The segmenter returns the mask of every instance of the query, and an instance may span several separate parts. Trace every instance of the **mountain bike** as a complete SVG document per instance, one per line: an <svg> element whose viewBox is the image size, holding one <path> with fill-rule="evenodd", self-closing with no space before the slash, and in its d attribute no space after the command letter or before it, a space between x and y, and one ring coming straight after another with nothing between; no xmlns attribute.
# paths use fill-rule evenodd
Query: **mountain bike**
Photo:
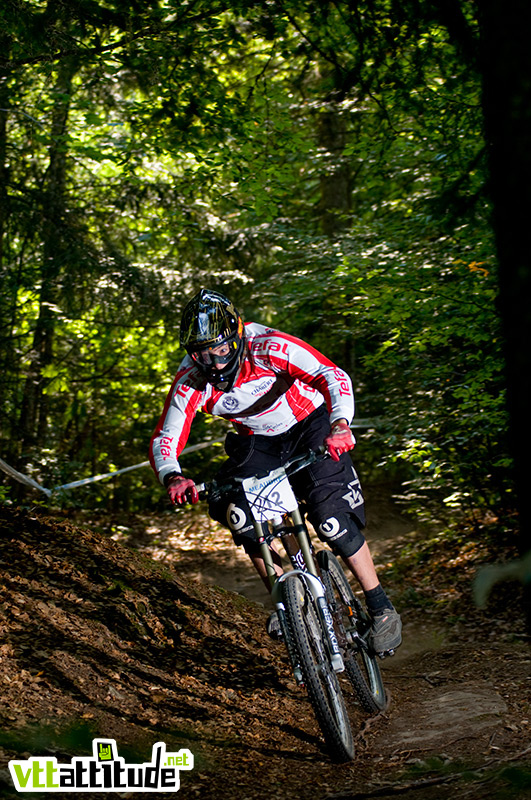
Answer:
<svg viewBox="0 0 531 800"><path fill-rule="evenodd" d="M315 553L301 507L290 484L290 476L326 455L323 448L294 458L263 477L234 478L222 484L214 481L197 485L200 496L215 500L242 487L251 511L256 534L271 586L272 599L297 684L306 688L308 696L331 758L338 762L350 761L354 756L354 742L348 713L338 675L345 673L363 708L371 714L382 710L386 704L386 695L376 655L368 643L370 620L353 592L338 559L328 549ZM280 540L293 568L278 576L274 564L271 547L275 538Z"/></svg>

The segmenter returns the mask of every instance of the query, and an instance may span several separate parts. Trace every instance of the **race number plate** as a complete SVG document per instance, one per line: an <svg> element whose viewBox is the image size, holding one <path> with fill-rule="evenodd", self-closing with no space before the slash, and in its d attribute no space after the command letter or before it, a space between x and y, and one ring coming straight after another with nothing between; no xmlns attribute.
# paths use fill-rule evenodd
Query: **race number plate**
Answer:
<svg viewBox="0 0 531 800"><path fill-rule="evenodd" d="M263 478L249 478L243 480L243 488L253 516L259 522L264 522L275 517L295 510L298 504L284 469L280 467Z"/></svg>

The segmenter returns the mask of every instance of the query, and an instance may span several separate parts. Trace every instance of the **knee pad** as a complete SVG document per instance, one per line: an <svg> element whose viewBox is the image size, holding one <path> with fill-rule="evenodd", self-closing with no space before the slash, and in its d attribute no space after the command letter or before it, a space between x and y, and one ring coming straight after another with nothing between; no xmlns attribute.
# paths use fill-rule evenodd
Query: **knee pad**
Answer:
<svg viewBox="0 0 531 800"><path fill-rule="evenodd" d="M209 513L212 518L219 522L230 530L235 544L243 546L247 554L251 555L259 552L259 545L257 541L251 514L244 497L235 502L225 503L227 502L211 503L209 507Z"/></svg>
<svg viewBox="0 0 531 800"><path fill-rule="evenodd" d="M365 539L352 515L339 512L324 518L310 520L315 529L320 540L328 545L334 553L346 558L354 554L365 544Z"/></svg>

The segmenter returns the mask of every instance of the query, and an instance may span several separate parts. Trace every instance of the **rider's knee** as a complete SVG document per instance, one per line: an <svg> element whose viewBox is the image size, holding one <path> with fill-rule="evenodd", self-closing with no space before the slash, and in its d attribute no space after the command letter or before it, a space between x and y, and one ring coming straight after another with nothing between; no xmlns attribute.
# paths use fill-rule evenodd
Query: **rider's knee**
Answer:
<svg viewBox="0 0 531 800"><path fill-rule="evenodd" d="M342 557L347 558L355 554L362 547L365 542L365 538L358 525L352 515L337 513L319 521L312 521L320 540L328 545L333 552Z"/></svg>
<svg viewBox="0 0 531 800"><path fill-rule="evenodd" d="M251 556L255 554L259 553L260 547L257 541L251 514L245 502L239 502L237 499L236 502L226 503L219 503L211 502L209 509L209 513L212 518L230 530L235 545L242 546L247 554Z"/></svg>
<svg viewBox="0 0 531 800"><path fill-rule="evenodd" d="M331 548L334 553L344 558L348 558L358 552L365 542L366 541L364 535L358 531L358 534L352 537L345 537L336 541L337 542L330 543Z"/></svg>

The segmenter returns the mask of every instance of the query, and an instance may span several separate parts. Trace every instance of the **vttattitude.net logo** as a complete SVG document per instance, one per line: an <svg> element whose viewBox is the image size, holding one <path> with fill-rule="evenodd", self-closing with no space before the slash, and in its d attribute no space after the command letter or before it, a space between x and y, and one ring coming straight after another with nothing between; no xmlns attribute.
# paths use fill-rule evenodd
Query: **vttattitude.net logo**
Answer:
<svg viewBox="0 0 531 800"><path fill-rule="evenodd" d="M32 757L27 760L10 760L9 765L10 774L17 792L76 791L74 792L133 790L138 792L175 791L180 788L180 770L192 770L194 763L193 754L187 749L182 749L175 753L166 751L166 746L162 741L153 745L151 761L140 764L126 764L123 757L119 757L115 739L95 739L92 744L93 750L92 756L73 757L70 763L58 765L56 757Z"/></svg>

